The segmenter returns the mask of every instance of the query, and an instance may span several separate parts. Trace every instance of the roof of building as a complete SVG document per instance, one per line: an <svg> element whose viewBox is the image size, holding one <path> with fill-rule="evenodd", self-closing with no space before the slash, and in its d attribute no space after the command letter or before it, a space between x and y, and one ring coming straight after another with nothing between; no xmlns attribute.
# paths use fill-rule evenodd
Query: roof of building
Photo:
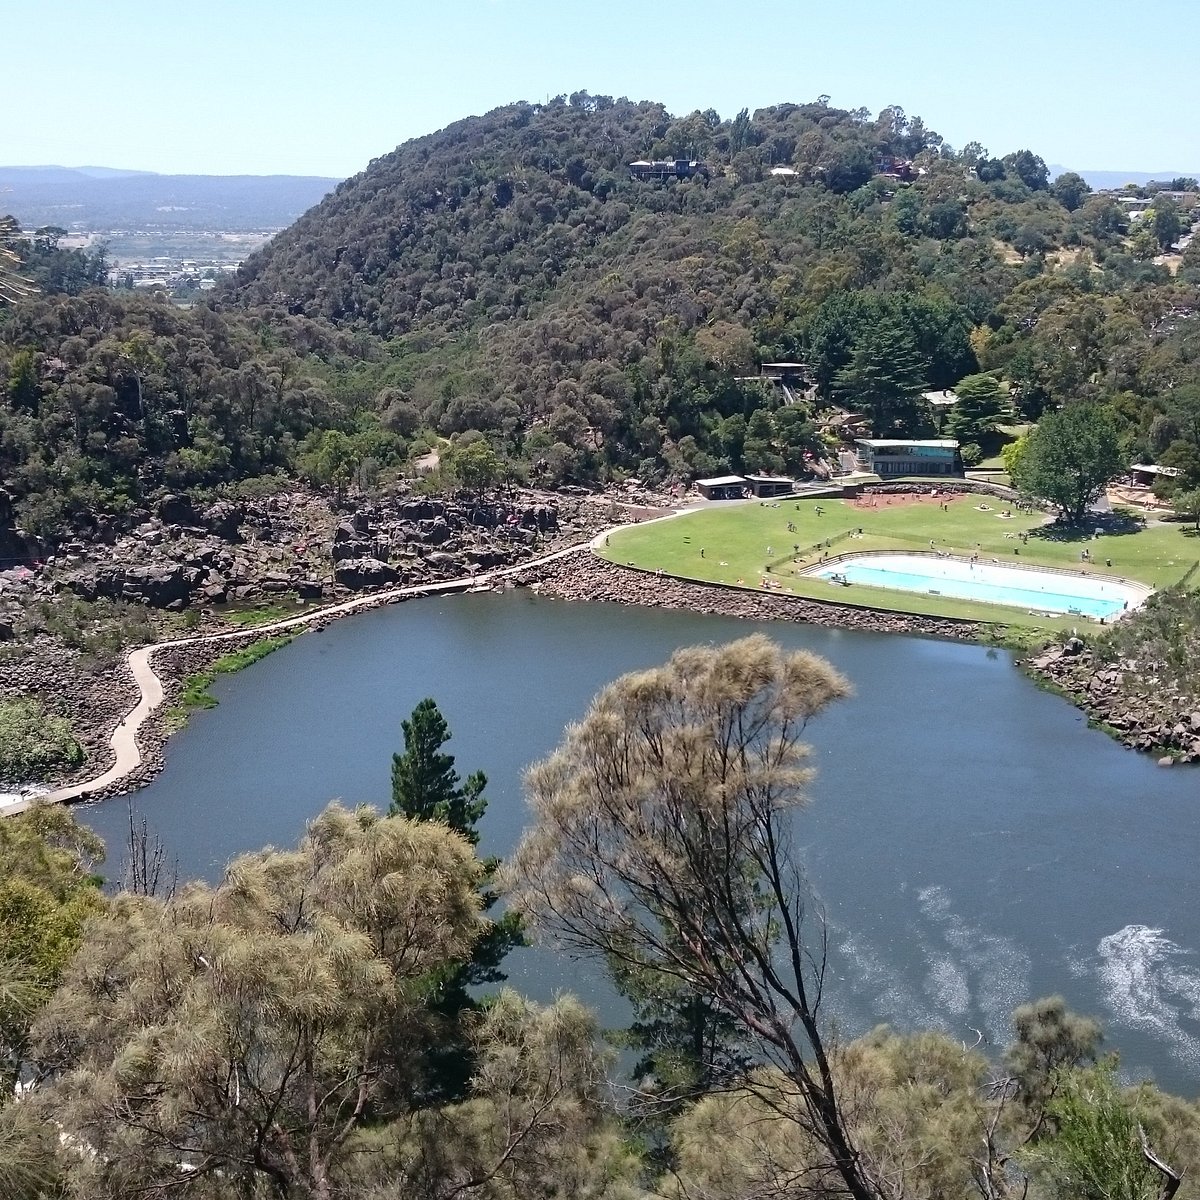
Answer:
<svg viewBox="0 0 1200 1200"><path fill-rule="evenodd" d="M879 449L913 447L951 449L957 449L959 444L957 440L953 439L886 439L856 438L856 444L865 445L873 449Z"/></svg>
<svg viewBox="0 0 1200 1200"><path fill-rule="evenodd" d="M959 398L953 390L948 389L941 391L934 391L922 393L922 397L929 403L936 406L948 406L957 403Z"/></svg>
<svg viewBox="0 0 1200 1200"><path fill-rule="evenodd" d="M1135 464L1130 467L1131 471L1146 473L1157 475L1163 475L1169 477L1178 477L1181 469L1153 464Z"/></svg>
<svg viewBox="0 0 1200 1200"><path fill-rule="evenodd" d="M733 475L717 477L696 480L696 487L710 487L721 486L744 485L749 481L744 477Z"/></svg>
<svg viewBox="0 0 1200 1200"><path fill-rule="evenodd" d="M795 480L789 477L776 476L761 474L754 474L746 477L746 481L752 483L769 483L786 484L790 486L794 484Z"/></svg>

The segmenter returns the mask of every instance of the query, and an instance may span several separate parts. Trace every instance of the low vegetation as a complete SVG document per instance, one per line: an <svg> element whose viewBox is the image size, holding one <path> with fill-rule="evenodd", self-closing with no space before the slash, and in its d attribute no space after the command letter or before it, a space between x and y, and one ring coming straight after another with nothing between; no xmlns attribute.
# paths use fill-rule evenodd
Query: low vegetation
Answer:
<svg viewBox="0 0 1200 1200"><path fill-rule="evenodd" d="M49 713L41 703L32 699L0 700L0 783L15 784L40 781L56 770L78 766L84 759L83 751L73 734L70 722L64 718Z"/></svg>
<svg viewBox="0 0 1200 1200"><path fill-rule="evenodd" d="M208 691L219 675L235 673L252 665L277 650L290 643L294 635L282 635L262 639L218 658L210 667L189 676L184 680L179 700L167 710L166 721L169 729L177 729L183 726L192 712L216 707L219 701Z"/></svg>

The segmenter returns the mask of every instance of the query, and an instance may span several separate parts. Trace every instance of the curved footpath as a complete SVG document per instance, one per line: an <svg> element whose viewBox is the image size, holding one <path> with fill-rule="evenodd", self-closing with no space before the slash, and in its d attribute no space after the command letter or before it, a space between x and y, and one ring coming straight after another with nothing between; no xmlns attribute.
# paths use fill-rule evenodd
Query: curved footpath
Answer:
<svg viewBox="0 0 1200 1200"><path fill-rule="evenodd" d="M164 685L151 664L155 655L164 651L204 644L215 644L286 631L409 598L487 588L500 579L541 567L589 549L607 535L603 532L596 537L516 565L440 583L400 587L356 597L351 600L259 626L251 630L244 629L172 640L133 649L125 659L141 696L137 704L116 726L110 741L115 760L108 770L94 778L44 793L0 801L0 817L18 814L35 802L64 803L89 798L130 776L144 762L137 735L145 722L164 703Z"/></svg>
<svg viewBox="0 0 1200 1200"><path fill-rule="evenodd" d="M113 793L111 788L133 775L147 762L138 741L139 731L165 701L165 686L153 666L153 658L161 652L203 645L240 641L329 621L357 611L366 611L409 598L486 589L505 578L518 576L547 587L549 594L565 599L595 599L678 608L760 619L785 619L894 632L905 632L957 639L978 637L978 622L932 618L849 607L826 601L815 601L672 578L667 581L635 569L617 587L612 586L612 564L600 558L568 586L541 569L573 555L600 548L610 534L627 526L616 525L574 545L511 566L439 583L390 588L256 627L176 639L133 649L124 660L140 695L138 703L120 720L109 741L114 757L112 767L94 778L46 792L0 799L0 817L22 813L35 802L64 803ZM691 506L664 513L651 521L670 520L700 506ZM1073 695L1073 700L1087 710L1085 699ZM1200 733L1200 724L1194 716L1191 721ZM1117 734L1127 744L1134 744L1128 737ZM1200 761L1199 748L1193 761Z"/></svg>

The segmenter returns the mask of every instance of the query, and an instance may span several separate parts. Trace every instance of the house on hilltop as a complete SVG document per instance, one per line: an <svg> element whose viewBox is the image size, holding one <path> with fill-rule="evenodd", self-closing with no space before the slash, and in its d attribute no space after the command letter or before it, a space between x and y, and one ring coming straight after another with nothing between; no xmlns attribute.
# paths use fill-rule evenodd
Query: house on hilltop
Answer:
<svg viewBox="0 0 1200 1200"><path fill-rule="evenodd" d="M700 176L706 179L710 178L710 171L707 165L700 160L638 160L627 164L631 177L636 180L657 180L684 179Z"/></svg>

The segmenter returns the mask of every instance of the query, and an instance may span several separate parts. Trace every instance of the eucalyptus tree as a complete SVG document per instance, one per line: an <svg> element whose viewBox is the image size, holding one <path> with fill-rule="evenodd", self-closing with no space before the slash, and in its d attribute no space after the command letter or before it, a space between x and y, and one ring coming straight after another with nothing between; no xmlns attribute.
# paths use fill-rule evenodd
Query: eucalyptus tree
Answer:
<svg viewBox="0 0 1200 1200"><path fill-rule="evenodd" d="M292 1197L334 1200L334 1178L356 1152L355 1134L365 1125L406 1113L412 1104L411 1066L429 1027L421 983L440 963L466 956L482 927L477 888L480 869L466 841L442 827L331 807L315 820L296 851L264 851L234 860L217 885L190 884L169 900L121 894L89 928L83 946L38 1022L39 1059L49 1081L37 1101L65 1136L65 1168L72 1193L101 1200L136 1195Z"/></svg>
<svg viewBox="0 0 1200 1200"><path fill-rule="evenodd" d="M531 770L526 781L534 820L506 872L514 904L539 928L575 950L649 971L707 998L745 1032L757 1057L775 1072L742 1077L741 1085L765 1096L817 1151L807 1182L814 1189L836 1179L837 1189L859 1200L885 1194L854 1142L836 1084L835 1053L819 1018L825 983L824 925L806 921L806 887L791 852L793 818L805 803L810 775L803 735L808 721L850 690L846 680L828 664L807 652L786 653L759 634L725 646L680 649L665 666L624 676L604 690L554 753ZM780 1079L791 1096L779 1094Z"/></svg>

